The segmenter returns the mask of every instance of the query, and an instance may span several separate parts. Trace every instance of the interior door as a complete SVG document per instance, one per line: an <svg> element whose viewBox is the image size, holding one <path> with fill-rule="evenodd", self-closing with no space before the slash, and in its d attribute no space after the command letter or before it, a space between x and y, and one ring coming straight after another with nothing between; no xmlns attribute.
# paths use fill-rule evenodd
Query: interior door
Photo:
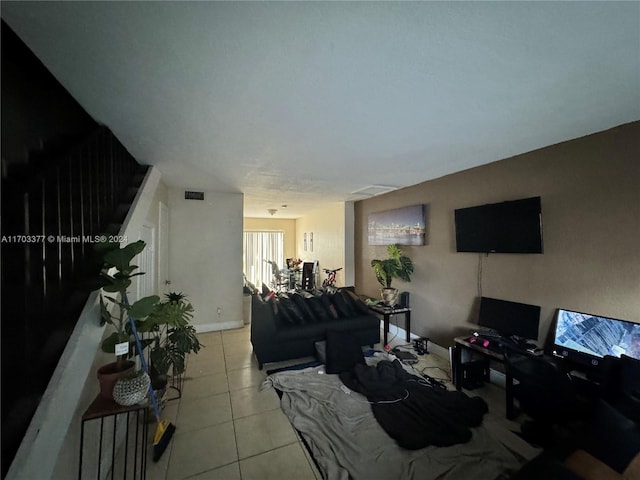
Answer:
<svg viewBox="0 0 640 480"><path fill-rule="evenodd" d="M158 235L158 283L157 290L160 296L170 291L169 260L169 209L167 205L161 202L160 201L159 208Z"/></svg>

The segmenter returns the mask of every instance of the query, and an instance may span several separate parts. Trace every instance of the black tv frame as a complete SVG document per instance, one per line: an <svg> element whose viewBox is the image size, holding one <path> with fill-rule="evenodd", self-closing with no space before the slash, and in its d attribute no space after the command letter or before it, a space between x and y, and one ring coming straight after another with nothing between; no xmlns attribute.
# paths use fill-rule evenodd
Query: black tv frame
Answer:
<svg viewBox="0 0 640 480"><path fill-rule="evenodd" d="M541 196L515 200L456 209L454 213L456 248L456 252L543 254L543 238Z"/></svg>
<svg viewBox="0 0 640 480"><path fill-rule="evenodd" d="M602 360L606 354L601 354L597 352L591 353L581 351L575 348L572 348L565 344L561 344L557 342L558 328L558 323L560 312L569 312L567 313L586 316L597 319L600 321L605 320L619 323L623 326L634 328L640 331L640 324L625 320L593 314L586 312L580 312L562 308L557 308L554 317L554 322L552 323L553 335L552 351L553 355L567 361L572 364L590 369L598 369ZM620 356L613 353L612 356Z"/></svg>

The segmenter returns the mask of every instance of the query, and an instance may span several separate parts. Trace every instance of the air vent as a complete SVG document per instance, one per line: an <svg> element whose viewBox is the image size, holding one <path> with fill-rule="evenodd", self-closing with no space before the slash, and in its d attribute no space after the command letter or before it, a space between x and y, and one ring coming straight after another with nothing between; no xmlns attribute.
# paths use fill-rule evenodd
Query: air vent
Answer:
<svg viewBox="0 0 640 480"><path fill-rule="evenodd" d="M392 191L397 189L397 187L382 185L369 185L369 186L362 188L351 193L352 196L357 197L363 198L375 196Z"/></svg>
<svg viewBox="0 0 640 480"><path fill-rule="evenodd" d="M185 197L183 197L187 200L204 200L204 192L198 191L185 191Z"/></svg>

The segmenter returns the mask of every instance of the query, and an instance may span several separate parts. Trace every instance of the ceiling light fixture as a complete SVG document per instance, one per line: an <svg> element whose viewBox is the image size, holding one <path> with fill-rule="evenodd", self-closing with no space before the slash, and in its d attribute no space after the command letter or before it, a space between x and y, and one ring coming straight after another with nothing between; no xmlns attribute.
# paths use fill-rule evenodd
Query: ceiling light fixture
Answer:
<svg viewBox="0 0 640 480"><path fill-rule="evenodd" d="M272 209L274 208L267 210L270 215L273 216L274 216L274 215L277 211L277 209Z"/></svg>

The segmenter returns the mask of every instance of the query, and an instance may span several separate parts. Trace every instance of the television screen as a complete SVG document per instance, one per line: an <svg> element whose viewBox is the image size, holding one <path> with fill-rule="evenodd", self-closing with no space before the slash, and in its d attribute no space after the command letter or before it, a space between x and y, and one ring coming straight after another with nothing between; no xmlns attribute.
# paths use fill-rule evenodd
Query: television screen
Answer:
<svg viewBox="0 0 640 480"><path fill-rule="evenodd" d="M478 325L495 330L503 336L508 337L514 336L519 338L535 340L538 338L539 319L541 310L539 306L532 305L508 301L486 297L481 297Z"/></svg>
<svg viewBox="0 0 640 480"><path fill-rule="evenodd" d="M617 357L623 354L640 360L640 325L632 322L562 309L557 310L554 337L554 354L582 363L597 366L600 358L609 355Z"/></svg>
<svg viewBox="0 0 640 480"><path fill-rule="evenodd" d="M457 209L455 211L455 224L456 246L457 252L499 253L543 253L542 234L541 205L541 197L533 197L524 199Z"/></svg>

